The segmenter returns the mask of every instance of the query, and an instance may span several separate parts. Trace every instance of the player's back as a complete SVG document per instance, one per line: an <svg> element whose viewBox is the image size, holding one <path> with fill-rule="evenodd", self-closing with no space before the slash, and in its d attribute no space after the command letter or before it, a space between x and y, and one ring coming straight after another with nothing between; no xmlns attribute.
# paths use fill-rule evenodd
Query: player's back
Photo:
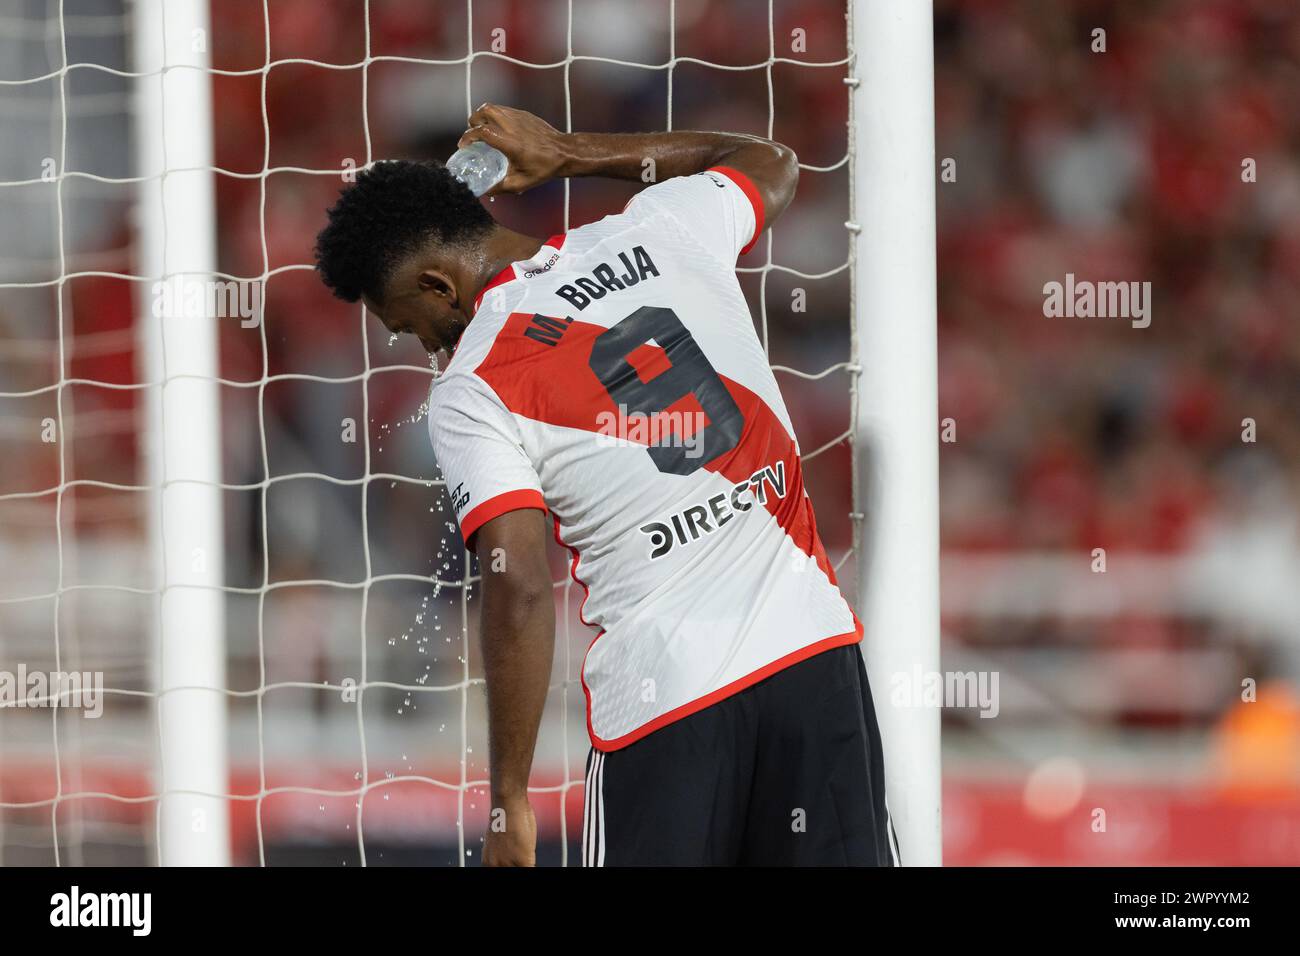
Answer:
<svg viewBox="0 0 1300 956"><path fill-rule="evenodd" d="M431 391L430 430L465 538L492 517L522 507L546 508L554 518L557 540L574 551L573 577L588 590L582 620L601 629L583 664L591 736L598 749L614 750L823 649L858 641L861 629L838 589L815 528L792 427L734 274L735 257L762 229L762 202L743 174L719 169L649 187L619 214L548 240L531 261L513 264L489 285L448 369Z"/></svg>

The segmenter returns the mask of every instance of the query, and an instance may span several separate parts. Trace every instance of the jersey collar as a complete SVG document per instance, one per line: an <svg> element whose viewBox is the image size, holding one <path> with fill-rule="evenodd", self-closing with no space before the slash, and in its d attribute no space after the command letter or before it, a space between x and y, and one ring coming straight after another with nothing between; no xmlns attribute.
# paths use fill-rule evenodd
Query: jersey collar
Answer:
<svg viewBox="0 0 1300 956"><path fill-rule="evenodd" d="M545 240L532 258L512 263L503 269L486 284L475 299L475 313L479 310L483 299L489 291L516 280L521 274L546 269L548 260L554 255L560 253L567 238L567 234L556 234Z"/></svg>

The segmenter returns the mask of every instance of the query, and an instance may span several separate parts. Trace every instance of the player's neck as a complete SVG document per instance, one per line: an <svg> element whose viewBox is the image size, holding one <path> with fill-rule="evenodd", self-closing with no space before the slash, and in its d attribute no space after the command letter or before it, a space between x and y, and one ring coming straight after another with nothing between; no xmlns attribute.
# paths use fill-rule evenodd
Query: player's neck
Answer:
<svg viewBox="0 0 1300 956"><path fill-rule="evenodd" d="M471 300L476 302L484 287L503 270L512 263L532 258L543 245L544 240L524 235L497 225L484 244L472 290Z"/></svg>

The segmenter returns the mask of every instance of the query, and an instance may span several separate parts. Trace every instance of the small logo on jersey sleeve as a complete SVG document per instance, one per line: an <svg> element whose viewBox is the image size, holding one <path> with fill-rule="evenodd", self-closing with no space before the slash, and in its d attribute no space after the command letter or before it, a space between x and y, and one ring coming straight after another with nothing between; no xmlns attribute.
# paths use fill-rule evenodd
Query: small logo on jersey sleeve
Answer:
<svg viewBox="0 0 1300 956"><path fill-rule="evenodd" d="M454 510L458 517L470 500L470 495L469 491L464 489L464 482L461 482L451 491L450 496Z"/></svg>

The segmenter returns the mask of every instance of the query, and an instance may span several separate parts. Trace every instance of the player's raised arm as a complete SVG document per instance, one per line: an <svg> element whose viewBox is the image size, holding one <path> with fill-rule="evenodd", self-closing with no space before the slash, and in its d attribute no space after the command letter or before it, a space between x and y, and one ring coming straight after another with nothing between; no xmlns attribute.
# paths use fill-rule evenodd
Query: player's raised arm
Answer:
<svg viewBox="0 0 1300 956"><path fill-rule="evenodd" d="M469 128L460 141L460 146L483 140L504 153L509 161L509 173L490 193L519 193L558 177L599 176L641 181L648 160L653 160L656 181L692 174L717 166L729 167L743 173L754 185L762 201L765 226L770 226L789 204L796 190L799 170L796 154L787 146L758 137L739 134L694 131L616 134L562 133L532 113L488 103L469 116Z"/></svg>
<svg viewBox="0 0 1300 956"><path fill-rule="evenodd" d="M553 590L545 552L547 531L544 512L532 509L511 511L487 521L474 535L483 584L480 630L487 691L492 816L484 844L483 864L489 866L535 866L536 823L526 792L537 735L550 681L555 629Z"/></svg>

